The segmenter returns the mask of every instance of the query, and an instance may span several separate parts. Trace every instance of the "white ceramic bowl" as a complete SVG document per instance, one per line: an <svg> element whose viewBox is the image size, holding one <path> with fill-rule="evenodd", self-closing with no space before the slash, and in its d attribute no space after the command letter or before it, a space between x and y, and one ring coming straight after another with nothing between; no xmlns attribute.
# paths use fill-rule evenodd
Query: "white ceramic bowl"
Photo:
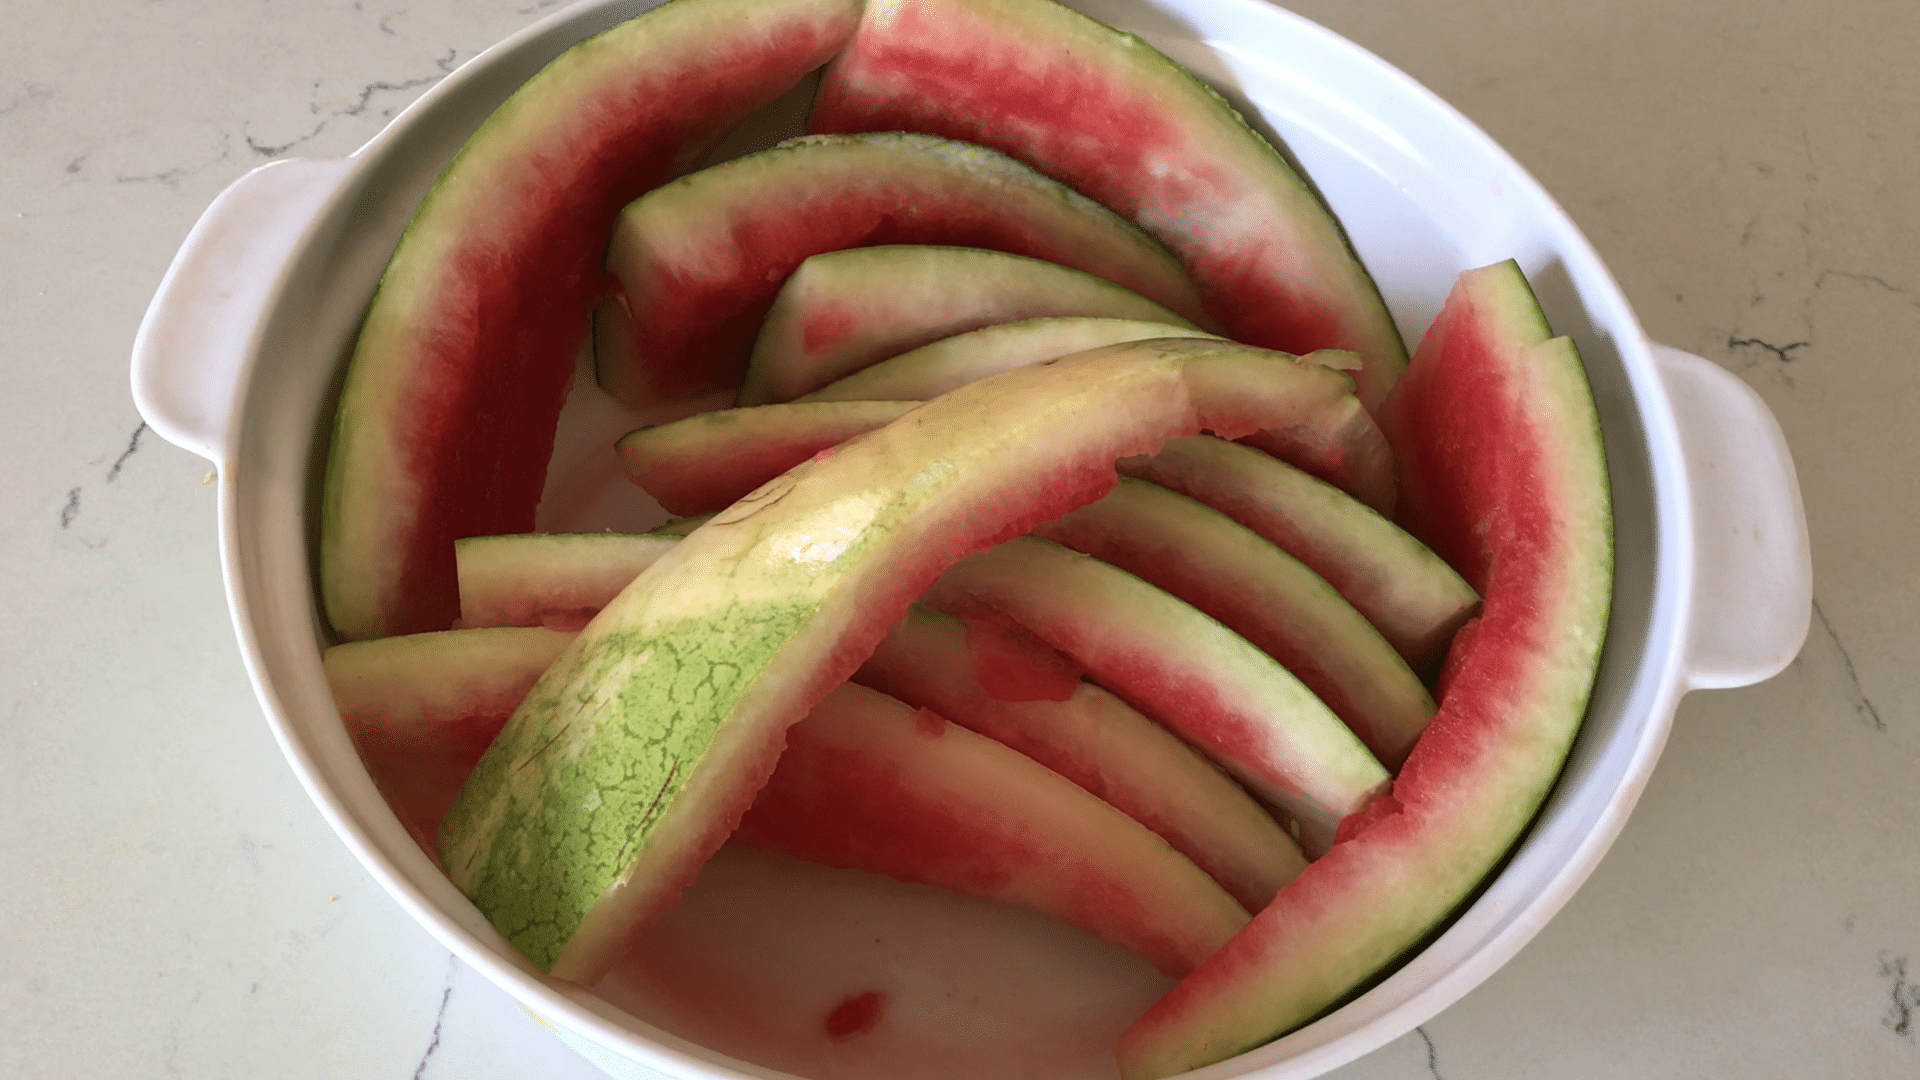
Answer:
<svg viewBox="0 0 1920 1080"><path fill-rule="evenodd" d="M899 1075L902 1056L932 1056L953 1075L1099 1076L1112 1070L1099 1043L1162 985L1138 964L1024 917L800 868L731 857L696 885L670 933L655 935L604 998L544 980L518 957L412 843L381 801L343 731L318 663L327 635L315 605L313 543L318 469L341 363L389 251L441 166L492 107L565 46L649 7L647 0L592 0L540 22L461 67L349 159L279 161L245 176L219 197L188 238L151 306L136 345L132 378L141 413L161 436L210 459L220 472L220 532L228 595L249 672L283 750L317 805L363 864L425 928L609 1072L624 1076ZM1619 289L1569 219L1526 173L1461 116L1385 63L1308 22L1254 0L1085 0L1088 13L1141 34L1215 84L1284 144L1330 199L1412 343L1418 339L1459 270L1513 256L1525 267L1555 328L1576 338L1588 365L1603 423L1616 511L1618 568L1611 636L1584 732L1542 816L1495 881L1444 932L1382 982L1315 1024L1194 1075L1309 1078L1410 1031L1487 978L1562 906L1609 846L1649 776L1682 693L1762 680L1797 653L1810 615L1810 573L1799 493L1779 429L1752 391L1710 362L1647 342ZM887 1039L861 1048L826 1046L815 1032L822 1002L869 985L889 991L899 1013ZM700 995L736 1001L728 1010L703 1007Z"/></svg>

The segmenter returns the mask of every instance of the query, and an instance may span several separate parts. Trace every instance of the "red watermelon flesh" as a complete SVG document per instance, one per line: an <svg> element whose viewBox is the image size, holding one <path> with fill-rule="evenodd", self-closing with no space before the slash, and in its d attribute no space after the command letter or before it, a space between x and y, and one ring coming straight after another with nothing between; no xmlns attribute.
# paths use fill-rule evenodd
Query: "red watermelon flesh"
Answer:
<svg viewBox="0 0 1920 1080"><path fill-rule="evenodd" d="M1384 412L1384 422L1403 464L1409 526L1436 550L1445 551L1485 598L1482 612L1457 638L1447 660L1439 713L1405 764L1389 801L1373 808L1236 938L1141 1017L1122 1039L1118 1058L1127 1080L1152 1080L1230 1057L1305 1022L1412 946L1448 916L1518 839L1553 784L1580 724L1596 671L1611 601L1612 531L1606 464L1589 385L1571 341L1552 338L1524 277L1512 262L1463 274Z"/></svg>
<svg viewBox="0 0 1920 1080"><path fill-rule="evenodd" d="M843 869L861 870L1042 910L1142 956L1174 978L1191 970L1247 922L1245 909L1187 859L1128 816L1012 748L865 687L848 683L834 690L788 733L788 746L775 772L742 819L734 839L751 846Z"/></svg>
<svg viewBox="0 0 1920 1080"><path fill-rule="evenodd" d="M1001 703L1060 702L1069 700L1084 684L1082 668L1013 620L995 612L971 613L963 621L962 635L973 681L988 698ZM935 619L942 614L916 606L905 621L890 631L888 641L893 639L922 612Z"/></svg>
<svg viewBox="0 0 1920 1080"><path fill-rule="evenodd" d="M1089 678L1180 736L1298 824L1297 838L1310 856L1327 848L1340 821L1388 787L1388 774L1349 728L1287 670L1255 646L1185 602L1109 564L1041 539L1023 536L962 560L950 567L923 597L925 605L964 617L988 611L1011 618L1082 667Z"/></svg>
<svg viewBox="0 0 1920 1080"><path fill-rule="evenodd" d="M459 537L530 530L559 416L592 306L605 289L601 260L615 215L632 198L693 165L713 140L829 58L851 34L860 5L853 0L675 0L564 52L498 108L459 152L415 215L385 272L356 344L336 415L322 514L321 585L328 618L341 637L357 639L446 628L457 615L452 542Z"/></svg>
<svg viewBox="0 0 1920 1080"><path fill-rule="evenodd" d="M798 399L804 401L845 400L925 400L991 374L1097 347L1129 341L1171 337L1211 337L1206 333L1169 324L1099 317L1051 317L999 323L911 350L842 378Z"/></svg>
<svg viewBox="0 0 1920 1080"><path fill-rule="evenodd" d="M1339 347L1365 356L1359 395L1371 410L1381 403L1405 362L1404 346L1375 286L1326 207L1276 151L1207 86L1138 38L1120 33L1050 0L868 0L859 31L825 72L809 126L814 132L921 131L995 147L1132 218L1181 257L1223 332L1237 341L1296 353Z"/></svg>
<svg viewBox="0 0 1920 1080"><path fill-rule="evenodd" d="M808 256L854 247L907 244L937 244L998 250L1070 266L1131 289L1190 319L1203 319L1196 290L1179 263L1165 248L1112 211L994 150L918 133L807 136L681 178L643 195L620 214L606 258L619 309L602 329L618 326L631 341L596 351L601 387L633 409L740 385L755 338L781 284Z"/></svg>
<svg viewBox="0 0 1920 1080"><path fill-rule="evenodd" d="M1123 286L1073 267L1005 252L956 246L897 244L827 252L807 258L780 286L756 338L738 403L752 405L791 400L874 363L947 337L999 322L1051 316L1096 316L1187 325L1181 315Z"/></svg>
<svg viewBox="0 0 1920 1080"><path fill-rule="evenodd" d="M1459 573L1403 529L1338 488L1269 454L1225 440L1198 435L1169 441L1157 454L1120 462L1120 472L1179 492L1218 510L1283 548L1324 578L1378 629L1415 671L1428 678L1435 672L1455 631L1478 610L1479 596Z"/></svg>
<svg viewBox="0 0 1920 1080"><path fill-rule="evenodd" d="M1005 700L998 689L977 675L979 659L972 623L916 605L903 622L893 627L856 675L855 680L1005 744L1063 776L1152 830L1209 874L1250 911L1257 911L1306 865L1297 846L1268 813L1209 761L1108 691L1075 677L1069 693L1058 699ZM999 668L1025 668L1034 663L1031 649L1026 655L1003 653L994 659Z"/></svg>
<svg viewBox="0 0 1920 1080"><path fill-rule="evenodd" d="M333 646L323 656L324 673L347 731L375 783L403 825L430 855L438 859L437 832L439 823L475 764L535 681L572 640L572 634L536 627L509 627L423 633Z"/></svg>
<svg viewBox="0 0 1920 1080"><path fill-rule="evenodd" d="M460 627L542 626L576 632L630 581L677 542L679 535L610 533L516 534L468 538L456 542L456 565L461 608ZM538 574L529 575L528 566L538 566Z"/></svg>
<svg viewBox="0 0 1920 1080"><path fill-rule="evenodd" d="M1389 770L1397 770L1433 715L1435 704L1420 681L1376 629L1318 575L1271 542L1208 506L1145 481L1124 477L1109 496L1036 528L1034 535L1079 551L1134 575L1193 605L1277 660L1346 723Z"/></svg>

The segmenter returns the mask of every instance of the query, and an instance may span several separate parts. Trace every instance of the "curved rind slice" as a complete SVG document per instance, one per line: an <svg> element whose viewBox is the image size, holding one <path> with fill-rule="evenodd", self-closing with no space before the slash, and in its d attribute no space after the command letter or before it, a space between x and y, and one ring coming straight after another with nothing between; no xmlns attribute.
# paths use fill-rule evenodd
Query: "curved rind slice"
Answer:
<svg viewBox="0 0 1920 1080"><path fill-rule="evenodd" d="M972 673L977 660L959 620L918 605L889 632L854 677L859 682L1004 743L1078 784L1155 832L1211 876L1249 910L1257 910L1306 864L1295 843L1258 804L1205 758L1110 693L1070 673L1071 689L1064 699L1009 701L995 697ZM462 592L469 590L469 572L485 575L475 590L485 597L478 614L535 612L534 623L554 610L597 612L676 539L653 534L527 534L462 542ZM1026 663L1035 672L1022 685L1036 685L1060 675ZM460 766L463 779L486 744L482 740ZM455 789L450 787L429 820L436 826ZM1005 683L1004 666L1027 659L998 653L994 657ZM496 717L502 721L519 699L517 695ZM491 625L477 620L470 607L469 626Z"/></svg>
<svg viewBox="0 0 1920 1080"><path fill-rule="evenodd" d="M793 730L779 767L735 836L747 843L815 862L877 873L1041 910L1147 958L1171 977L1182 976L1247 922L1247 912L1196 866L1128 817L1025 756L870 690L848 686L836 690ZM335 646L325 655L325 671L345 725L372 778L401 823L432 853L434 833L460 786L529 687L571 640L571 634L534 628L481 628L429 633Z"/></svg>
<svg viewBox="0 0 1920 1080"><path fill-rule="evenodd" d="M1171 324L1098 317L1050 317L1001 323L961 334L903 353L848 375L795 400L802 401L859 400L924 400L995 373L1093 348L1130 341L1178 337L1216 337L1206 332Z"/></svg>
<svg viewBox="0 0 1920 1080"><path fill-rule="evenodd" d="M1071 675L1072 690L1064 700L1005 701L992 695L972 673L976 660L959 619L918 606L888 632L854 680L1004 743L1081 786L1155 832L1220 883L1249 910L1257 910L1306 864L1296 845L1265 810L1205 758L1105 690ZM471 626L495 625L476 620L489 614L533 612L535 624L554 610L596 612L676 540L653 534L523 534L461 543L462 585L486 598L464 620ZM455 789L450 788L430 819L436 826ZM458 775L463 779L485 745L476 745ZM518 699L517 695L497 716L502 722ZM996 654L999 665L1025 659Z"/></svg>
<svg viewBox="0 0 1920 1080"><path fill-rule="evenodd" d="M1214 91L1153 47L1050 0L868 0L860 29L825 72L808 128L819 133L910 129L991 146L1030 164L1138 222L1181 257L1223 333L1239 341L1299 354L1322 348L1347 349L1366 357L1359 393L1370 409L1379 407L1406 361L1405 348L1378 290L1325 205L1277 152Z"/></svg>
<svg viewBox="0 0 1920 1080"><path fill-rule="evenodd" d="M1114 483L1113 460L1155 449L1164 439L1205 429L1232 436L1265 426L1290 427L1357 460L1379 460L1386 449L1344 375L1284 356L1202 342L1162 342L1115 347L992 377L927 403L893 423L790 471L691 533L601 612L528 696L484 757L441 827L441 850L450 878L531 962L557 977L591 983L612 963L636 929L671 904L704 859L723 842L773 768L785 730L846 677L941 571L961 558L1101 495Z"/></svg>
<svg viewBox="0 0 1920 1080"><path fill-rule="evenodd" d="M1373 626L1317 574L1276 545L1211 507L1146 481L1124 477L1105 498L1037 527L1032 533L1121 569L1183 600L1258 647L1293 674L1359 737L1388 770L1397 770L1432 716L1436 705L1418 678Z"/></svg>
<svg viewBox="0 0 1920 1080"><path fill-rule="evenodd" d="M639 533L523 533L461 539L455 543L461 627L545 626L575 632L609 600L678 541L678 534Z"/></svg>
<svg viewBox="0 0 1920 1080"><path fill-rule="evenodd" d="M1137 954L1176 979L1209 956L1247 922L1247 911L1201 870L1138 822L1016 750L872 689L849 683L835 689L788 732L788 748L733 837L752 847L844 869L860 870L1043 911Z"/></svg>
<svg viewBox="0 0 1920 1080"><path fill-rule="evenodd" d="M933 244L1004 251L1070 266L1129 288L1191 319L1204 319L1195 287L1176 258L1158 242L1112 211L996 150L915 132L806 136L675 180L643 195L620 213L606 258L622 317L613 319L632 339L623 348L597 349L600 386L632 409L740 385L757 333L782 282L809 256L858 246ZM607 365L608 355L626 358L625 364Z"/></svg>
<svg viewBox="0 0 1920 1080"><path fill-rule="evenodd" d="M1157 454L1119 462L1119 471L1181 493L1217 509L1286 550L1325 579L1381 632L1416 672L1430 678L1457 629L1479 609L1479 595L1452 567L1412 536L1359 499L1283 460L1245 445L1203 435L1170 440Z"/></svg>
<svg viewBox="0 0 1920 1080"><path fill-rule="evenodd" d="M901 401L793 401L705 413L627 434L616 446L626 476L675 513L714 513L793 466L908 412L917 403ZM1391 463L1384 457L1366 461L1348 456L1341 447L1318 446L1298 432L1275 429L1250 433L1245 440L1336 480L1345 488L1389 498L1393 485ZM1215 338L1159 339L1168 348L1244 348ZM1322 351L1302 360L1313 363L1349 355ZM1249 449L1245 452L1265 458L1268 454Z"/></svg>
<svg viewBox="0 0 1920 1080"><path fill-rule="evenodd" d="M1336 847L1285 888L1249 927L1136 1021L1121 1039L1118 1061L1127 1080L1152 1080L1233 1056L1305 1022L1416 943L1463 901L1521 835L1555 781L1585 712L1606 630L1611 594L1612 531L1606 463L1589 384L1572 341L1553 338L1518 267L1508 263L1463 274L1383 414L1404 468L1410 526L1424 541L1449 555L1485 598L1482 613L1460 633L1446 661L1439 714L1399 775L1393 797L1368 810Z"/></svg>
<svg viewBox="0 0 1920 1080"><path fill-rule="evenodd" d="M1307 865L1296 844L1261 806L1201 755L1102 687L1079 680L1065 700L1005 701L995 697L973 674L974 659L962 621L917 605L885 637L855 675L856 681L1003 743L1070 780L1153 831L1215 879L1249 911L1257 911Z"/></svg>
<svg viewBox="0 0 1920 1080"><path fill-rule="evenodd" d="M434 632L333 645L323 653L323 671L345 727L372 779L403 825L428 853L437 857L436 831L445 811L499 729L537 679L573 639L569 633L537 627L503 627Z"/></svg>
<svg viewBox="0 0 1920 1080"><path fill-rule="evenodd" d="M604 282L600 262L615 214L635 196L690 166L733 124L826 61L850 35L858 18L859 0L674 0L565 51L503 102L464 145L420 206L386 269L360 332L341 392L327 464L321 521L320 583L327 618L342 638L359 639L447 628L458 614L452 541L462 536L530 531L578 349Z"/></svg>
<svg viewBox="0 0 1920 1080"><path fill-rule="evenodd" d="M840 401L746 407L702 413L664 425L639 429L618 440L615 450L627 479L650 494L669 514L700 515L718 512L771 479L823 451L894 420L919 402Z"/></svg>
<svg viewBox="0 0 1920 1080"><path fill-rule="evenodd" d="M755 343L738 404L753 405L789 401L860 369L923 345L990 324L1043 316L1104 316L1191 326L1186 319L1163 306L1113 282L1067 266L1003 252L935 245L889 245L828 252L808 258L785 281L771 306Z"/></svg>
<svg viewBox="0 0 1920 1080"><path fill-rule="evenodd" d="M1112 565L1042 539L1022 536L957 562L922 596L922 604L960 616L998 615L1009 618L1079 665L1089 678L1181 737L1298 825L1297 839L1310 856L1328 848L1340 822L1387 788L1390 775L1330 709L1273 658L1189 604Z"/></svg>

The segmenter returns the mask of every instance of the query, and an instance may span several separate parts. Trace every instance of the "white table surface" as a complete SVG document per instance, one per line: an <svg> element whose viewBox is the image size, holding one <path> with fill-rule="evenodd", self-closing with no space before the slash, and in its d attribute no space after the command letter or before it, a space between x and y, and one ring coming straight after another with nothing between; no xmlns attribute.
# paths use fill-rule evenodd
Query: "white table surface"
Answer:
<svg viewBox="0 0 1920 1080"><path fill-rule="evenodd" d="M1510 966L1422 1029L1335 1074L1342 1079L1920 1077L1920 560L1916 345L1920 338L1920 15L1907 0L1727 0L1414 4L1358 0L1298 0L1297 9L1370 47L1464 110L1538 175L1597 244L1655 338L1722 362L1757 388L1779 417L1798 461L1814 547L1817 613L1804 653L1783 675L1759 687L1687 697L1663 760L1622 837L1581 893ZM345 154L444 72L554 5L552 1L104 0L83 6L11 3L0 51L0 492L6 611L0 643L0 1077L593 1077L597 1074L421 932L349 857L312 808L274 745L239 664L219 582L209 466L146 432L127 393L128 348L145 305L185 232L216 193L247 169L279 156Z"/></svg>

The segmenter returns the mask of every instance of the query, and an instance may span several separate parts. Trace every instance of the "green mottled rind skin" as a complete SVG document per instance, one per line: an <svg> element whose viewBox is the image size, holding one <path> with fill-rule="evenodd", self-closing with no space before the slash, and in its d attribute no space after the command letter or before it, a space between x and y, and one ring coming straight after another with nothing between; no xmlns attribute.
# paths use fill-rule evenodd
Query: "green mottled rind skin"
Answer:
<svg viewBox="0 0 1920 1080"><path fill-rule="evenodd" d="M577 658L563 694L537 693L478 766L467 789L488 790L507 786L510 771L537 757L552 755L538 792L503 809L475 876L462 883L476 904L536 965L548 970L608 883L623 875L665 807L672 805L715 740L716 730L752 679L813 612L806 604L743 605L707 618L681 620L653 631L608 633L591 653ZM458 836L473 805L463 798L450 814L443 833ZM576 753L576 748L618 746L618 753Z"/></svg>
<svg viewBox="0 0 1920 1080"><path fill-rule="evenodd" d="M1243 435L1257 427L1284 426L1371 460L1385 444L1341 373L1292 358L1215 341L1181 340L1120 346L1006 374L962 388L780 476L703 525L653 564L596 617L528 695L467 783L442 826L439 846L450 877L534 964L561 978L591 984L619 954L633 926L664 909L724 840L774 766L787 728L844 679L941 570L962 557L1102 495L1113 482L1113 460L1201 428Z"/></svg>

